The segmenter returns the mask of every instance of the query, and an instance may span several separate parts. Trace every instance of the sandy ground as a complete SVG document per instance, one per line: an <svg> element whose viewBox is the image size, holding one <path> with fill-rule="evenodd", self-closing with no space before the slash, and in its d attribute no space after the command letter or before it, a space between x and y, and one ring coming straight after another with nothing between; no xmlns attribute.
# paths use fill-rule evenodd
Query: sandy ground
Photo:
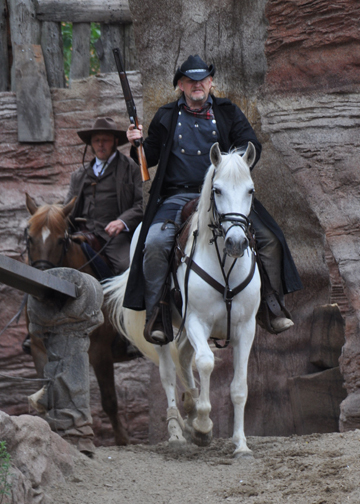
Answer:
<svg viewBox="0 0 360 504"><path fill-rule="evenodd" d="M237 503L258 504L281 503L304 504L327 504L360 503L360 429L347 433L315 434L306 436L278 437L248 437L248 444L254 455L237 459L232 458L233 445L229 440L215 439L208 448L199 448L191 444L180 450L172 450L166 442L153 446L134 445L123 448L113 447L98 447L92 460L80 454L73 474L67 479L67 484L46 489L55 504L140 504Z"/></svg>

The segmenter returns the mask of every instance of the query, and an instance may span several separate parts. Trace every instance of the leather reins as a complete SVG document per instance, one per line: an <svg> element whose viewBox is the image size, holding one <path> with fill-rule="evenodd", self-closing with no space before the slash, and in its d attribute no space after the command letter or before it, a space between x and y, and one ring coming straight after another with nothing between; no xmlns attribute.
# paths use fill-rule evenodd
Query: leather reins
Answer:
<svg viewBox="0 0 360 504"><path fill-rule="evenodd" d="M63 242L63 246L60 258L58 264L55 264L50 261L46 260L40 260L32 261L30 254L30 242L31 238L28 233L28 226L25 230L26 249L29 261L29 265L36 268L41 269L48 269L61 267L65 256L68 250L69 243L71 239L71 235L65 230ZM111 242L114 237L111 237L97 253L89 260L76 270L80 271L88 265L92 263L105 249ZM41 268L41 265L47 266L45 268Z"/></svg>
<svg viewBox="0 0 360 504"><path fill-rule="evenodd" d="M218 348L225 348L229 345L231 328L231 311L233 298L248 286L254 275L256 266L255 251L255 237L253 228L251 222L248 217L240 213L231 213L219 214L214 195L215 189L212 188L210 200L210 206L208 211L212 210L213 222L209 226L213 235L210 244L214 244L216 251L219 264L225 284L226 285L222 285L198 265L193 259L195 251L197 238L199 233L197 228L193 233L193 241L191 251L189 256L185 254L181 247L177 244L177 248L181 255L181 261L186 263L187 267L185 274L184 283L185 307L181 325L178 332L177 337L179 337L184 327L187 310L188 300L188 280L191 269L207 283L221 294L225 303L227 312L227 331L225 343L221 345L214 339L215 346ZM229 230L235 226L241 227L248 241L251 251L251 263L250 270L246 278L234 289L230 289L229 284L230 275L238 258L235 258L229 269L228 273L225 272L225 263L227 254L224 249L223 259L221 257L217 241L220 236L225 239ZM230 227L225 231L222 225L225 222L231 222Z"/></svg>

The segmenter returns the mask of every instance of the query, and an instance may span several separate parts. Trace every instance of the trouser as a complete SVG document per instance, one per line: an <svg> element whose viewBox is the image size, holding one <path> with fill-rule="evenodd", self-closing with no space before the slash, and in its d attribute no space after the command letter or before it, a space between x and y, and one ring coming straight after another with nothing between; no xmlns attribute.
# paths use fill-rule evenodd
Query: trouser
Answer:
<svg viewBox="0 0 360 504"><path fill-rule="evenodd" d="M161 296L162 288L165 282L168 270L169 258L174 242L177 227L181 222L181 207L177 211L174 219L175 225L169 222L164 226L165 219L160 223L155 215L154 222L150 227L145 243L143 269L145 281L145 295L146 317L148 320L152 313L154 307L159 301ZM268 275L272 287L279 296L281 302L283 302L283 292L281 276L282 264L282 247L280 242L276 237L263 223L254 211L251 211L250 216L255 230L258 252L262 261L265 270ZM164 205L169 204L177 197L167 198ZM186 195L186 199L190 200L198 195Z"/></svg>
<svg viewBox="0 0 360 504"><path fill-rule="evenodd" d="M131 236L129 232L122 232L114 237L108 244L104 252L110 262L113 271L115 275L119 275L123 273L129 266L130 262L130 250Z"/></svg>
<svg viewBox="0 0 360 504"><path fill-rule="evenodd" d="M281 303L284 303L284 295L282 281L282 246L280 242L273 232L268 229L263 223L256 212L252 210L249 217L252 222L255 232L257 248L263 266L267 274L272 287L278 295Z"/></svg>

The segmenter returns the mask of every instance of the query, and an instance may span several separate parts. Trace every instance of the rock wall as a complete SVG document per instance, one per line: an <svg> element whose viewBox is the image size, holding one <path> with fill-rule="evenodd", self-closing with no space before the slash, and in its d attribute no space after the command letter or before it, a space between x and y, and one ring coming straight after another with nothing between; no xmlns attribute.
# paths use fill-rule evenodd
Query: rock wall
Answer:
<svg viewBox="0 0 360 504"><path fill-rule="evenodd" d="M288 380L296 376L307 375L323 370L310 362L312 320L314 308L323 305L337 303L346 322L345 329L346 342L340 362L348 398L342 403L340 429L347 429L359 425L360 420L351 404L351 395L357 402L359 387L359 328L358 288L359 283L357 238L359 231L357 219L359 194L358 146L359 86L360 81L358 16L360 6L355 0L328 2L324 0L263 0L234 2L226 0L212 2L184 0L174 3L167 0L130 0L143 80L145 126L149 123L156 109L166 101L174 99L172 80L175 70L189 55L198 53L208 62L216 65L215 81L218 96L228 96L240 106L249 119L263 145L263 155L254 172L257 195L282 227L303 280L304 290L287 296L287 305L294 317L295 327L282 335L272 336L258 329L249 365L249 396L246 414L246 429L249 434L285 435L296 432ZM231 377L230 366L223 366L228 380L223 379L220 387L212 380L215 415L217 397L227 393ZM227 436L231 431L231 420L227 426L219 427L218 434ZM230 363L232 355L221 353L222 360ZM231 410L230 403L223 398L224 406ZM313 430L321 430L321 425L313 425Z"/></svg>

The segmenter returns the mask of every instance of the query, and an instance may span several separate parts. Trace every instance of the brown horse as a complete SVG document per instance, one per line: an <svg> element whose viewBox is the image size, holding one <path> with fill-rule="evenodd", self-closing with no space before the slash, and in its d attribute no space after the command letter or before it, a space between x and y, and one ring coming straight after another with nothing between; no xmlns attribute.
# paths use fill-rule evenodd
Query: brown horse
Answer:
<svg viewBox="0 0 360 504"><path fill-rule="evenodd" d="M26 206L31 215L26 232L27 240L28 263L39 269L47 269L57 267L65 267L77 269L89 274L95 276L91 266L82 250L80 243L75 241L68 233L69 224L68 219L75 202L75 198L65 206L55 204L38 207L30 196L26 193ZM114 378L114 362L124 362L134 357L127 354L127 341L117 333L109 322L106 312L103 310L105 323L90 334L89 361L93 368L100 387L102 405L104 412L108 415L114 431L116 445L124 445L128 443L128 436L118 416L118 409ZM38 375L43 378L43 368L47 361L46 351L41 339L30 335L31 341L31 352Z"/></svg>

